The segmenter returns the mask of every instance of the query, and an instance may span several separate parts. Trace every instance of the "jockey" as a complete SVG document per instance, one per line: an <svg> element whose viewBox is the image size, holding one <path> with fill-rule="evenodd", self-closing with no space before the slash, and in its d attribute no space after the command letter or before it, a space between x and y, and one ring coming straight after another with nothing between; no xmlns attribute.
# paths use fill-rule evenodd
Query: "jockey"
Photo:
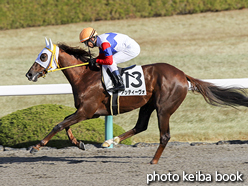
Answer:
<svg viewBox="0 0 248 186"><path fill-rule="evenodd" d="M113 81L114 87L108 90L113 92L116 91L121 91L125 90L125 86L124 86L122 78L118 71L117 64L128 61L134 58L139 55L140 51L140 47L137 42L132 39L128 36L123 34L117 33L106 33L98 36L96 30L90 27L89 27L82 30L79 36L80 42L91 48L99 47L99 56L95 58L89 60L89 65L94 67L97 63L102 65L106 70L109 69L113 76Z"/></svg>

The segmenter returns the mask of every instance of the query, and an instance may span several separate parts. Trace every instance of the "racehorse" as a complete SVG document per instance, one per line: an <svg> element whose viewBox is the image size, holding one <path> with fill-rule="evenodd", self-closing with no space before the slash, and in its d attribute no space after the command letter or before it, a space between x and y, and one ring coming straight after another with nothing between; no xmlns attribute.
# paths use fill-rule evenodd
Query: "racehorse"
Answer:
<svg viewBox="0 0 248 186"><path fill-rule="evenodd" d="M199 80L189 76L172 65L164 63L156 63L142 66L144 74L146 89L146 95L138 96L120 96L119 101L119 105L120 113L124 113L140 108L138 120L134 128L114 138L112 142L118 143L147 129L148 123L151 114L155 109L157 113L158 123L160 134L160 143L156 152L150 163L156 165L170 138L169 120L171 116L178 108L185 98L189 89L189 83L190 81L192 91L200 93L208 104L219 106L248 106L248 99L243 90L232 87L225 88L216 86L210 83ZM37 152L39 148L47 144L52 137L61 130L65 129L70 141L81 149L84 149L84 144L73 136L70 126L84 120L110 115L110 97L102 84L101 70L90 68L87 62L91 56L90 53L78 47L71 47L64 44L53 45L50 38L49 43L46 38L46 47L40 53L37 59L26 74L28 80L36 82L38 78L43 76L50 71L53 71L48 69L62 70L71 85L73 93L76 112L68 116L60 123L56 125L48 135L31 149L31 152Z"/></svg>

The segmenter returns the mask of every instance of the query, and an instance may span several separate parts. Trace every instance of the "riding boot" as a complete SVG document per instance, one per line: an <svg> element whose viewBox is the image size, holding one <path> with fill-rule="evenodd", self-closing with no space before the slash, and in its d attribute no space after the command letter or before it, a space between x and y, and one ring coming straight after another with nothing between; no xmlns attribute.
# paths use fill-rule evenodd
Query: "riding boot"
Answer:
<svg viewBox="0 0 248 186"><path fill-rule="evenodd" d="M119 91L124 91L125 89L125 87L123 83L123 79L122 79L121 75L120 75L118 70L112 72L113 78L112 78L114 86L114 87L108 90L108 91L112 92Z"/></svg>

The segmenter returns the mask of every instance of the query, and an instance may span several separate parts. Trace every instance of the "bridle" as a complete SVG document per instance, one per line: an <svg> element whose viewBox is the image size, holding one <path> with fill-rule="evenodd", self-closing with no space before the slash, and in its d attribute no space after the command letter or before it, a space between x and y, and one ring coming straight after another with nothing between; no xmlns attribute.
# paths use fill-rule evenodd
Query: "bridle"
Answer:
<svg viewBox="0 0 248 186"><path fill-rule="evenodd" d="M55 44L53 44L53 50L52 50L47 47L45 47L46 49L52 53L50 61L48 66L41 71L36 74L36 76L41 75L41 77L45 77L46 74L50 72L54 72L56 71L63 70L76 67L88 65L89 64L88 62L80 64L64 67L61 68L59 65L58 60L56 57L56 48L57 48ZM54 60L57 67L55 67L57 68L53 70L49 70L49 69L53 69L53 64L52 66L53 61Z"/></svg>

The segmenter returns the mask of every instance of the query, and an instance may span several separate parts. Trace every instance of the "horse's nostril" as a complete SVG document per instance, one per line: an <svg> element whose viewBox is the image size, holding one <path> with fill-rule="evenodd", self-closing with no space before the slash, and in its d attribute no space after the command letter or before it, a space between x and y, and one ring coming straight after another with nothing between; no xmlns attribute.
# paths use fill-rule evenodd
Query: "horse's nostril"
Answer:
<svg viewBox="0 0 248 186"><path fill-rule="evenodd" d="M26 77L30 79L32 77L32 73L26 73Z"/></svg>

